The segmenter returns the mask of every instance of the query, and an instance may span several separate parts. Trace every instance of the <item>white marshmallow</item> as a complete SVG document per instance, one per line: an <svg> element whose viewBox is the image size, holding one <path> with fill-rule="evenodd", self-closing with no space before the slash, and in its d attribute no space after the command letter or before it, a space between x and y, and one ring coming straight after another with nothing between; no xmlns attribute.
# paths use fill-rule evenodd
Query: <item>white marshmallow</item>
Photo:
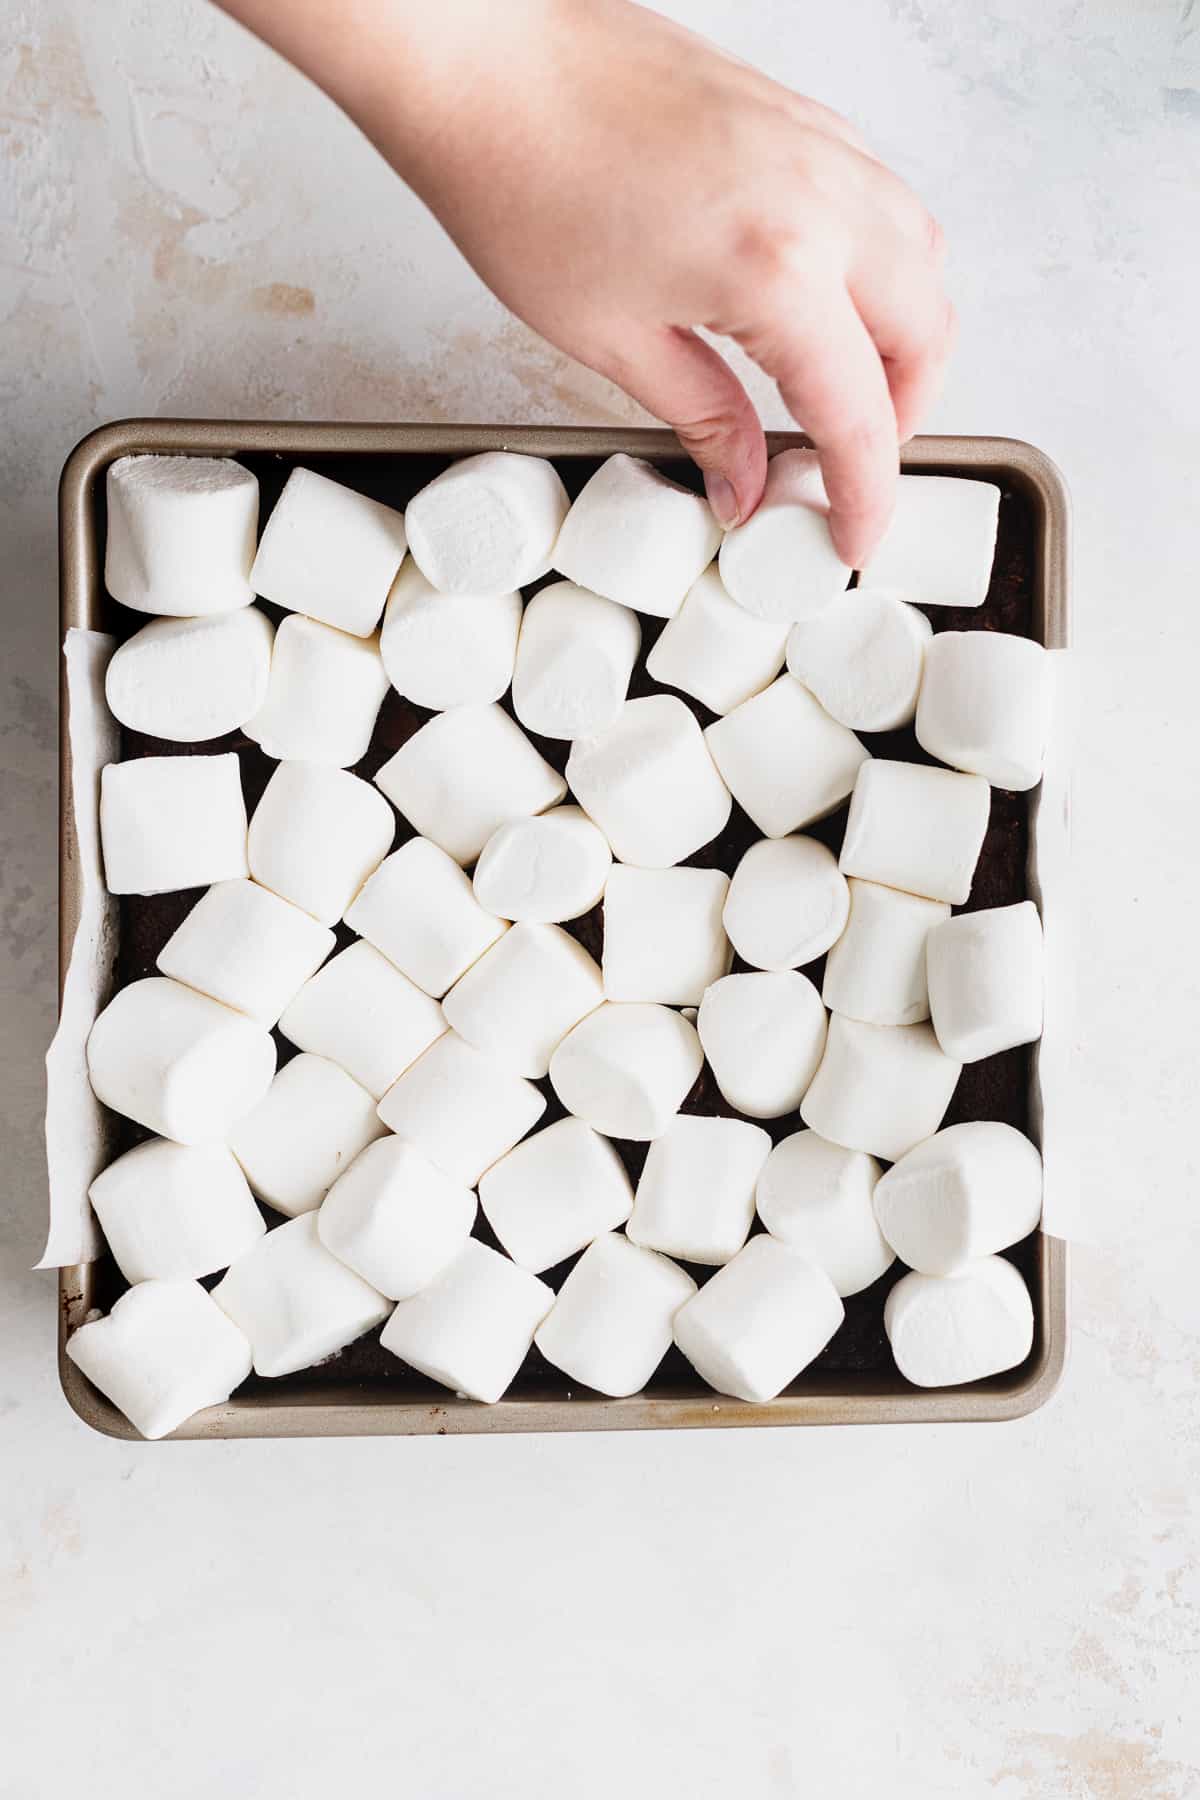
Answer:
<svg viewBox="0 0 1200 1800"><path fill-rule="evenodd" d="M450 1180L408 1142L390 1135L366 1147L337 1180L323 1201L318 1216L318 1234L326 1249L390 1299L400 1300L420 1291L461 1253L475 1222L477 1203L473 1190Z"/></svg>
<svg viewBox="0 0 1200 1800"><path fill-rule="evenodd" d="M929 1024L887 1026L861 1022L836 1014L830 1018L824 1057L799 1110L804 1123L835 1143L893 1161L940 1127L961 1072L961 1065L943 1054Z"/></svg>
<svg viewBox="0 0 1200 1800"><path fill-rule="evenodd" d="M358 941L338 954L304 984L279 1019L280 1032L299 1048L334 1061L378 1100L406 1068L447 1028L441 1007L368 943Z"/></svg>
<svg viewBox="0 0 1200 1800"><path fill-rule="evenodd" d="M494 831L481 853L472 876L476 898L488 912L502 919L533 923L565 922L583 915L600 901L612 864L612 854L605 836L580 808L566 804L532 818L513 820Z"/></svg>
<svg viewBox="0 0 1200 1800"><path fill-rule="evenodd" d="M292 470L261 535L251 577L256 593L278 605L364 639L374 632L406 548L405 520L400 512L305 467Z"/></svg>
<svg viewBox="0 0 1200 1800"><path fill-rule="evenodd" d="M734 873L724 911L724 927L738 955L754 968L771 971L797 968L824 954L844 930L850 906L848 886L831 851L813 838L793 835L777 839L764 839L747 849Z"/></svg>
<svg viewBox="0 0 1200 1800"><path fill-rule="evenodd" d="M708 989L699 1007L697 1030L721 1093L730 1105L751 1118L777 1118L797 1109L815 1074L825 1048L826 1014L813 983L799 972L739 973L725 977Z"/></svg>
<svg viewBox="0 0 1200 1800"><path fill-rule="evenodd" d="M565 580L540 589L525 609L512 679L514 712L526 730L557 739L585 738L613 726L622 711L642 637L637 616L626 608Z"/></svg>
<svg viewBox="0 0 1200 1800"><path fill-rule="evenodd" d="M160 972L219 1001L271 1028L307 979L318 969L336 945L334 934L287 901L247 879L217 883L208 889L166 942L156 961Z"/></svg>
<svg viewBox="0 0 1200 1800"><path fill-rule="evenodd" d="M778 621L808 619L833 603L846 588L851 573L837 555L829 530L829 507L815 451L806 448L781 451L769 461L763 498L749 520L726 533L719 556L720 575L734 601L756 617Z"/></svg>
<svg viewBox="0 0 1200 1800"><path fill-rule="evenodd" d="M953 904L966 902L990 815L990 786L980 777L911 763L874 759L863 764L854 786L840 859L842 873Z"/></svg>
<svg viewBox="0 0 1200 1800"><path fill-rule="evenodd" d="M1034 640L997 631L941 632L930 645L916 718L916 738L929 753L955 768L982 776L995 786L1013 791L1028 791L1041 780L1049 724L1051 664L1045 648Z"/></svg>
<svg viewBox="0 0 1200 1800"><path fill-rule="evenodd" d="M1036 906L1030 901L963 914L939 924L929 935L926 950L930 1006L935 1033L945 1053L967 1063L1036 1040L1042 1032L1044 983L1042 926Z"/></svg>
<svg viewBox="0 0 1200 1800"><path fill-rule="evenodd" d="M899 478L893 517L863 576L865 585L896 590L904 600L926 605L977 607L985 600L990 580L997 530L999 489L991 484L963 478L925 475L903 475Z"/></svg>
<svg viewBox="0 0 1200 1800"><path fill-rule="evenodd" d="M89 1196L117 1266L130 1284L152 1279L193 1279L224 1269L264 1233L265 1226L243 1174L229 1149L219 1144L185 1146L155 1137L120 1156L91 1183Z"/></svg>
<svg viewBox="0 0 1200 1800"><path fill-rule="evenodd" d="M645 460L616 453L599 467L574 501L564 523L554 552L553 567L567 578L596 593L650 616L669 618L676 612L689 589L716 554L723 532L706 501L677 484Z"/></svg>
<svg viewBox="0 0 1200 1800"><path fill-rule="evenodd" d="M877 1223L871 1199L881 1172L873 1157L835 1145L809 1129L783 1139L770 1154L757 1183L757 1211L770 1234L824 1268L840 1296L847 1297L868 1287L890 1267L895 1258Z"/></svg>
<svg viewBox="0 0 1200 1800"><path fill-rule="evenodd" d="M951 1386L982 1379L1014 1367L1024 1361L1032 1348L1034 1327L1032 1303L1025 1282L1013 1265L995 1255L970 1264L953 1277L908 1273L892 1288L884 1305L884 1324L898 1369L907 1380L920 1387Z"/></svg>
<svg viewBox="0 0 1200 1800"><path fill-rule="evenodd" d="M603 1002L604 992L600 969L582 946L556 925L522 924L514 925L444 996L445 1020L469 1043L518 1075L538 1080L547 1074L552 1054L572 1027Z"/></svg>
<svg viewBox="0 0 1200 1800"><path fill-rule="evenodd" d="M224 1140L231 1125L254 1107L270 1085L277 1061L274 1043L262 1027L220 1003L164 977L148 977L117 991L94 1023L87 1044L88 1073L93 1090L102 1103L159 1134L186 1145Z"/></svg>
<svg viewBox="0 0 1200 1800"><path fill-rule="evenodd" d="M520 593L446 595L431 586L411 559L400 570L389 595L380 638L381 657L392 687L415 704L440 711L463 705L484 705L498 700L511 684L523 617Z"/></svg>
<svg viewBox="0 0 1200 1800"><path fill-rule="evenodd" d="M463 865L472 863L494 831L505 822L545 811L565 797L566 783L532 746L518 725L496 704L460 708L427 721L379 770L374 780L419 834L431 839Z"/></svg>
<svg viewBox="0 0 1200 1800"><path fill-rule="evenodd" d="M667 622L646 659L646 672L658 683L684 691L718 714L725 714L769 685L783 667L788 622L758 619L731 598L714 563L695 580L677 613Z"/></svg>
<svg viewBox="0 0 1200 1800"><path fill-rule="evenodd" d="M385 798L365 780L340 769L299 762L283 762L273 773L251 818L248 837L248 863L254 880L297 906L324 925L334 925L387 852L395 835L395 818Z"/></svg>
<svg viewBox="0 0 1200 1800"><path fill-rule="evenodd" d="M829 1010L866 1022L884 1025L909 1025L928 1019L930 1010L926 974L926 942L931 929L950 917L950 905L851 877L849 917L844 932L828 952L822 994Z"/></svg>
<svg viewBox="0 0 1200 1800"><path fill-rule="evenodd" d="M255 1373L264 1378L282 1377L326 1360L386 1319L390 1304L380 1293L327 1250L319 1239L317 1213L307 1212L269 1231L250 1251L235 1263L212 1291L212 1299L240 1328L252 1346Z"/></svg>
<svg viewBox="0 0 1200 1800"><path fill-rule="evenodd" d="M679 1114L663 1135L651 1143L637 1187L633 1212L626 1232L632 1243L695 1263L717 1266L728 1262L743 1247L753 1221L756 1182L771 1149L770 1135L762 1128L737 1119Z"/></svg>
<svg viewBox="0 0 1200 1800"><path fill-rule="evenodd" d="M233 1126L228 1143L256 1196L282 1214L293 1217L316 1209L335 1180L363 1150L385 1134L372 1096L346 1072L324 1057L301 1053L281 1068L261 1102Z"/></svg>
<svg viewBox="0 0 1200 1800"><path fill-rule="evenodd" d="M932 627L925 615L884 589L860 587L846 593L816 617L794 624L787 645L787 669L814 694L831 717L856 731L879 732L904 727L914 719Z"/></svg>
<svg viewBox="0 0 1200 1800"><path fill-rule="evenodd" d="M346 923L428 994L439 999L507 929L504 921L492 916L478 904L470 881L459 865L437 845L419 836L408 841L383 861L345 912Z"/></svg>
<svg viewBox="0 0 1200 1800"><path fill-rule="evenodd" d="M1022 1133L1005 1123L979 1120L956 1125L935 1133L896 1162L879 1183L874 1196L875 1215L887 1241L909 1267L928 1274L951 1275L978 1257L1008 1248L1035 1230L1041 1215L1043 1178L1040 1152Z"/></svg>
<svg viewBox="0 0 1200 1800"><path fill-rule="evenodd" d="M231 459L178 456L129 456L114 462L106 472L107 530L104 580L110 595L136 611L189 617L230 611L248 605L254 597L251 575L258 521L259 493L257 478Z"/></svg>
<svg viewBox="0 0 1200 1800"><path fill-rule="evenodd" d="M703 1055L696 1029L678 1014L661 1005L606 1002L565 1037L551 1060L550 1079L565 1109L608 1136L637 1141L650 1141L665 1132L701 1072Z"/></svg>
<svg viewBox="0 0 1200 1800"><path fill-rule="evenodd" d="M106 700L113 715L129 729L172 742L202 742L241 728L265 700L275 633L271 621L257 607L245 607L233 612L192 618L155 618L115 649L105 675Z"/></svg>
<svg viewBox="0 0 1200 1800"><path fill-rule="evenodd" d="M68 1340L65 1354L100 1391L112 1401L146 1439L161 1439L202 1408L223 1403L250 1373L252 1353L244 1335L196 1282L188 1280L146 1280L119 1297L108 1316L84 1323Z"/></svg>
<svg viewBox="0 0 1200 1800"><path fill-rule="evenodd" d="M540 1353L573 1380L611 1397L624 1397L641 1391L671 1345L673 1320L680 1306L697 1292L696 1282L667 1258L637 1247L615 1232L597 1238L569 1274L550 1313L534 1335Z"/></svg>
<svg viewBox="0 0 1200 1800"><path fill-rule="evenodd" d="M633 1206L633 1188L622 1162L610 1142L578 1118L567 1117L530 1136L497 1161L479 1180L480 1205L501 1244L516 1264L537 1274L562 1262L601 1235L624 1224Z"/></svg>
<svg viewBox="0 0 1200 1800"><path fill-rule="evenodd" d="M611 870L604 897L603 981L606 998L617 1001L650 1001L673 1005L698 1004L706 988L729 971L733 954L721 920L731 883L721 870L689 868L645 869L617 865Z"/></svg>
<svg viewBox="0 0 1200 1800"><path fill-rule="evenodd" d="M346 768L366 755L388 683L379 652L378 636L358 637L298 614L290 614L277 629L266 698L261 708L244 724L244 731L270 757Z"/></svg>
<svg viewBox="0 0 1200 1800"><path fill-rule="evenodd" d="M106 883L110 893L152 895L236 878L248 874L246 814L237 755L229 753L215 756L189 755L144 758L106 765L101 772L100 823Z"/></svg>
<svg viewBox="0 0 1200 1800"><path fill-rule="evenodd" d="M513 1380L532 1345L534 1333L552 1307L556 1295L548 1285L481 1242L471 1238L455 1261L421 1292L397 1304L380 1338L382 1346L425 1376L465 1396L488 1404L498 1401Z"/></svg>
<svg viewBox="0 0 1200 1800"><path fill-rule="evenodd" d="M542 577L551 566L551 556L569 504L565 488L551 463L542 458L501 451L469 456L451 465L416 494L409 503L406 518L411 553L426 580L445 594L495 594L515 589Z"/></svg>
<svg viewBox="0 0 1200 1800"><path fill-rule="evenodd" d="M379 1117L396 1133L419 1148L430 1161L459 1183L474 1186L486 1169L523 1137L543 1115L547 1102L532 1083L512 1073L465 1042L455 1031L447 1031L400 1078L379 1103Z"/></svg>
<svg viewBox="0 0 1200 1800"><path fill-rule="evenodd" d="M675 1315L674 1340L704 1380L716 1390L749 1402L764 1402L777 1396L825 1347L843 1320L845 1310L828 1275L816 1264L766 1235L756 1236Z"/></svg>
<svg viewBox="0 0 1200 1800"><path fill-rule="evenodd" d="M787 673L773 684L706 729L704 738L726 785L760 831L769 837L782 837L836 810L851 794L859 769L869 758L869 752L853 733L830 717L807 689Z"/></svg>
<svg viewBox="0 0 1200 1800"><path fill-rule="evenodd" d="M727 824L732 804L696 720L684 702L665 693L627 701L616 724L601 734L574 742L566 767L567 781L580 804L608 838L616 858L639 867L664 868L680 862L716 837Z"/></svg>

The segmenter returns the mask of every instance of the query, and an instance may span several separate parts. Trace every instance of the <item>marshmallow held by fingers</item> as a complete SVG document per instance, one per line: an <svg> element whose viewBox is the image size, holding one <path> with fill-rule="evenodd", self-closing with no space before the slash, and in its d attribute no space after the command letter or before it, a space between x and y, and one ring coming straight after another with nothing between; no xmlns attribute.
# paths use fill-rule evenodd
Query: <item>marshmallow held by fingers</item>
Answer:
<svg viewBox="0 0 1200 1800"><path fill-rule="evenodd" d="M673 1005L698 1004L707 986L728 972L733 954L721 920L730 880L721 870L685 868L643 869L618 865L611 870L604 896L604 936L602 965L605 996L614 1001L650 1001Z"/></svg>
<svg viewBox="0 0 1200 1800"><path fill-rule="evenodd" d="M720 1091L729 1104L752 1119L780 1117L799 1106L820 1064L826 1041L827 1017L812 981L796 971L738 973L725 977L707 989L699 1009L696 1027Z"/></svg>
<svg viewBox="0 0 1200 1800"><path fill-rule="evenodd" d="M651 1141L665 1132L702 1070L703 1054L696 1029L677 1013L662 1005L606 1002L571 1031L551 1057L550 1080L565 1109L606 1135L636 1141Z"/></svg>
<svg viewBox="0 0 1200 1800"><path fill-rule="evenodd" d="M231 459L178 456L129 456L110 464L106 477L107 525L104 580L110 595L135 610L178 617L221 613L249 605L255 595L251 577L258 518L259 494L257 478Z"/></svg>
<svg viewBox="0 0 1200 1800"><path fill-rule="evenodd" d="M101 773L100 826L106 885L111 893L152 895L242 877L248 873L246 819L238 756L232 753L214 756L147 757L106 765Z"/></svg>
<svg viewBox="0 0 1200 1800"><path fill-rule="evenodd" d="M379 1100L401 1073L446 1029L446 1020L438 1003L414 984L372 946L359 940L335 956L304 984L279 1019L279 1030L297 1047L335 1062Z"/></svg>
<svg viewBox="0 0 1200 1800"><path fill-rule="evenodd" d="M271 602L361 638L369 637L376 629L392 583L404 557L406 545L405 521L401 512L302 466L292 471L263 530L251 574L256 592Z"/></svg>
<svg viewBox="0 0 1200 1800"><path fill-rule="evenodd" d="M482 1174L534 1126L546 1109L546 1100L531 1082L513 1073L449 1029L407 1070L379 1102L379 1116L394 1133L415 1145L434 1164L462 1185L475 1186Z"/></svg>
<svg viewBox="0 0 1200 1800"><path fill-rule="evenodd" d="M726 533L719 555L720 577L736 603L759 618L777 621L796 621L819 614L845 591L851 572L838 558L829 532L829 509L816 452L800 448L782 451L769 461L763 499L749 519Z"/></svg>
<svg viewBox="0 0 1200 1800"><path fill-rule="evenodd" d="M865 587L893 589L905 601L926 605L977 607L986 600L995 549L1000 489L989 483L954 477L923 475L900 475L892 519L862 575Z"/></svg>
<svg viewBox="0 0 1200 1800"><path fill-rule="evenodd" d="M836 1144L894 1161L938 1129L948 1107L962 1067L943 1053L929 1024L887 1026L865 1023L834 1014L830 1019L824 1057L799 1109L805 1124Z"/></svg>
<svg viewBox="0 0 1200 1800"><path fill-rule="evenodd" d="M192 618L164 618L152 620L115 650L106 670L105 691L110 710L121 723L136 731L173 742L202 742L240 728L261 706L266 694L275 633L269 618L254 606L232 612Z"/></svg>
<svg viewBox="0 0 1200 1800"><path fill-rule="evenodd" d="M887 1241L911 1268L930 1274L955 1274L974 1259L1009 1247L1036 1229L1042 1206L1042 1162L1037 1149L1021 1132L1002 1122L976 1120L939 1131L907 1153L881 1179L874 1193L875 1215Z"/></svg>
<svg viewBox="0 0 1200 1800"><path fill-rule="evenodd" d="M554 1051L570 1030L604 1000L604 989L600 969L580 944L556 925L514 925L445 995L444 1010L447 1023L470 1043L522 1077L541 1079L547 1074Z"/></svg>
<svg viewBox="0 0 1200 1800"><path fill-rule="evenodd" d="M765 839L749 847L734 872L724 910L724 925L736 953L753 968L770 971L798 968L825 953L843 933L849 910L849 890L832 853L815 839L791 834L781 839Z"/></svg>
<svg viewBox="0 0 1200 1800"><path fill-rule="evenodd" d="M408 841L383 861L345 912L346 923L429 995L438 998L472 966L507 929L503 920L487 913L477 901L470 881L457 862L437 845L419 836Z"/></svg>
<svg viewBox="0 0 1200 1800"><path fill-rule="evenodd" d="M822 994L826 1007L851 1018L882 1025L908 1025L926 1020L930 1013L926 971L926 944L931 930L950 917L950 905L852 877L849 881L850 908L845 930L828 952Z"/></svg>
<svg viewBox="0 0 1200 1800"><path fill-rule="evenodd" d="M216 1144L186 1146L154 1137L122 1155L91 1182L89 1196L117 1266L130 1284L152 1279L194 1279L226 1268L266 1230L245 1178L229 1148Z"/></svg>
<svg viewBox="0 0 1200 1800"><path fill-rule="evenodd" d="M842 873L947 903L962 904L967 900L990 814L990 787L982 777L908 763L873 759L864 764L854 785L840 859Z"/></svg>
<svg viewBox="0 0 1200 1800"><path fill-rule="evenodd" d="M612 853L605 836L578 806L560 806L535 817L511 821L495 830L480 854L473 876L474 893L481 906L498 919L532 923L559 923L579 917L600 902L612 865Z"/></svg>
<svg viewBox="0 0 1200 1800"><path fill-rule="evenodd" d="M370 1144L385 1134L372 1096L346 1072L324 1057L302 1052L279 1070L266 1094L230 1131L229 1144L256 1197L290 1218L316 1209L339 1174Z"/></svg>
<svg viewBox="0 0 1200 1800"><path fill-rule="evenodd" d="M781 671L789 626L788 622L757 618L733 601L714 563L695 580L678 611L668 621L646 659L646 672L658 683L684 691L721 716L767 687Z"/></svg>
<svg viewBox="0 0 1200 1800"><path fill-rule="evenodd" d="M198 990L271 1028L298 991L335 947L335 935L292 904L248 879L211 885L171 936L156 959L159 972Z"/></svg>
<svg viewBox="0 0 1200 1800"><path fill-rule="evenodd" d="M769 837L781 837L832 813L850 796L859 770L870 754L854 733L831 718L807 689L787 673L762 692L707 728L703 737L726 785L760 831Z"/></svg>
<svg viewBox="0 0 1200 1800"><path fill-rule="evenodd" d="M766 1235L756 1236L675 1314L674 1340L703 1379L716 1390L749 1402L764 1402L777 1396L823 1349L843 1320L845 1310L828 1275L815 1263Z"/></svg>
<svg viewBox="0 0 1200 1800"><path fill-rule="evenodd" d="M460 1253L470 1235L478 1207L474 1193L437 1169L412 1145L390 1134L365 1148L341 1174L322 1202L318 1217L318 1232L324 1247L384 1295L397 1301L427 1286Z"/></svg>
<svg viewBox="0 0 1200 1800"><path fill-rule="evenodd" d="M935 1031L945 1053L969 1063L1038 1039L1042 1032L1044 983L1042 926L1035 904L1027 901L1008 906L961 914L938 925L929 935L926 949L930 1007Z"/></svg>
<svg viewBox="0 0 1200 1800"><path fill-rule="evenodd" d="M480 1204L497 1238L515 1263L537 1274L558 1264L604 1233L618 1228L629 1216L633 1203L633 1189L622 1162L610 1142L577 1117L567 1117L535 1133L504 1155L482 1176L479 1186Z"/></svg>
<svg viewBox="0 0 1200 1800"><path fill-rule="evenodd" d="M381 1345L418 1372L468 1398L487 1403L498 1402L515 1377L530 1348L536 1330L554 1305L555 1293L545 1282L478 1240L469 1239L460 1254L431 1284L396 1306L381 1335Z"/></svg>
<svg viewBox="0 0 1200 1800"><path fill-rule="evenodd" d="M260 709L245 723L244 732L272 758L347 767L366 754L388 683L380 655L378 636L358 637L296 613L284 618L277 631L266 697Z"/></svg>
<svg viewBox="0 0 1200 1800"><path fill-rule="evenodd" d="M885 590L860 587L843 595L821 613L792 627L787 646L788 670L812 692L831 717L855 731L887 731L909 724L915 715L932 627L923 614Z"/></svg>
<svg viewBox="0 0 1200 1800"><path fill-rule="evenodd" d="M387 854L395 833L395 817L383 796L369 783L342 769L299 762L284 762L274 771L251 818L248 837L249 870L255 881L297 906L324 925L337 923L361 887Z"/></svg>
<svg viewBox="0 0 1200 1800"><path fill-rule="evenodd" d="M930 644L916 720L916 736L926 751L955 768L982 776L997 787L1026 792L1041 780L1049 724L1051 663L1045 647L1031 639L997 632L942 632Z"/></svg>
<svg viewBox="0 0 1200 1800"><path fill-rule="evenodd" d="M441 711L464 705L484 705L500 699L512 681L522 617L521 595L515 591L487 594L444 595L435 590L411 560L402 567L389 596L380 636L380 653L392 687L417 705Z"/></svg>
<svg viewBox="0 0 1200 1800"><path fill-rule="evenodd" d="M383 1321L390 1309L388 1300L320 1243L317 1214L309 1212L275 1227L233 1265L212 1291L212 1298L244 1333L252 1348L256 1374L274 1379L321 1363Z"/></svg>
<svg viewBox="0 0 1200 1800"><path fill-rule="evenodd" d="M772 1145L766 1130L738 1119L680 1114L649 1147L626 1232L632 1242L683 1260L706 1265L721 1265L732 1259L746 1241L755 1213L755 1185Z"/></svg>
<svg viewBox="0 0 1200 1800"><path fill-rule="evenodd" d="M140 1282L119 1298L108 1316L84 1323L67 1341L66 1355L99 1390L113 1402L147 1440L164 1437L200 1409L224 1402L251 1372L251 1348L245 1336L196 1281L153 1279Z"/></svg>
<svg viewBox="0 0 1200 1800"><path fill-rule="evenodd" d="M614 725L622 710L642 638L637 616L627 608L566 580L541 588L525 609L512 679L514 712L526 730L562 740L589 737Z"/></svg>
<svg viewBox="0 0 1200 1800"><path fill-rule="evenodd" d="M732 801L693 714L682 700L664 693L627 701L616 723L606 731L574 743L566 767L567 782L582 806L606 836L620 861L645 868L667 868L685 859L721 833L729 819Z"/></svg>
<svg viewBox="0 0 1200 1800"><path fill-rule="evenodd" d="M872 1198L881 1172L874 1157L836 1145L807 1129L783 1139L770 1154L757 1182L757 1209L771 1235L810 1258L826 1271L840 1296L850 1296L873 1284L894 1262L894 1249L886 1242L875 1217Z"/></svg>
<svg viewBox="0 0 1200 1800"><path fill-rule="evenodd" d="M677 611L689 589L716 554L722 538L722 530L706 501L673 481L647 461L619 453L609 458L591 477L570 508L556 546L553 566L570 580L624 606L655 617L669 618Z"/></svg>
<svg viewBox="0 0 1200 1800"><path fill-rule="evenodd" d="M411 553L426 581L446 595L507 593L540 578L551 566L551 557L570 501L553 464L542 458L501 451L469 456L451 465L412 498L405 516Z"/></svg>
<svg viewBox="0 0 1200 1800"><path fill-rule="evenodd" d="M666 1258L632 1244L617 1232L597 1237L567 1277L552 1310L534 1335L541 1354L570 1378L613 1398L640 1392L671 1345L674 1314L698 1289L692 1278Z"/></svg>
<svg viewBox="0 0 1200 1800"><path fill-rule="evenodd" d="M893 1286L884 1305L884 1325L898 1369L909 1382L922 1387L951 1386L981 1379L1020 1365L1033 1347L1034 1317L1028 1289L1016 1268L997 1255L970 1263L952 1277L910 1272Z"/></svg>

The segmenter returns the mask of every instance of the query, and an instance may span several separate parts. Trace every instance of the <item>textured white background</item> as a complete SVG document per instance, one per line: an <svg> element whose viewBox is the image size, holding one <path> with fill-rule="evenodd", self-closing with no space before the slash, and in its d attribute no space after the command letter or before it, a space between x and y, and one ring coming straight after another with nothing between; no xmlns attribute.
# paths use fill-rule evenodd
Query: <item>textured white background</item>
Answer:
<svg viewBox="0 0 1200 1800"><path fill-rule="evenodd" d="M297 1800L382 1786L414 1800L673 1795L975 1800L1194 1800L1200 1790L1198 1293L1196 951L1200 515L1195 221L1200 178L1200 25L1188 0L840 0L836 6L677 0L669 10L854 117L944 222L963 325L960 354L933 427L1030 437L1062 463L1076 496L1078 637L1087 690L1078 751L1081 1170L1103 1241L1074 1255L1075 1351L1063 1392L1046 1412L1006 1428L142 1447L92 1437L64 1408L52 1368L52 1279L28 1274L41 1233L40 1059L54 1010L55 662L54 486L65 451L93 423L132 413L536 421L630 419L635 409L505 318L426 216L326 101L198 0L7 2L0 23L0 576L4 589L0 786L2 1238L0 1409L5 1547L0 1565L0 1793L15 1800L149 1796Z"/></svg>

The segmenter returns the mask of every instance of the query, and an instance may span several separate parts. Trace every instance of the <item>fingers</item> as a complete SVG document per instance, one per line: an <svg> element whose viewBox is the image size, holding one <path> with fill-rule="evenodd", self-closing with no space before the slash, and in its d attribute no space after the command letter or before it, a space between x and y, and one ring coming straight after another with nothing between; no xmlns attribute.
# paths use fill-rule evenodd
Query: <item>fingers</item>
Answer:
<svg viewBox="0 0 1200 1800"><path fill-rule="evenodd" d="M939 271L930 257L905 253L900 244L880 255L877 244L866 267L852 272L848 286L854 303L883 360L901 441L910 437L941 383L952 340L953 312L945 296Z"/></svg>

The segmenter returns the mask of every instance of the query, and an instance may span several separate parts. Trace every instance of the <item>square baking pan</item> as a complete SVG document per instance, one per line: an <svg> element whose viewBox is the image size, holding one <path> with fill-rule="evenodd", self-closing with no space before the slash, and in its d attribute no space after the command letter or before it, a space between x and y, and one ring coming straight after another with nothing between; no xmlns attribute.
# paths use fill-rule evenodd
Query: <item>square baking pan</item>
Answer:
<svg viewBox="0 0 1200 1800"><path fill-rule="evenodd" d="M1038 1232L1011 1253L1029 1283L1035 1315L1034 1345L1026 1363L1004 1374L948 1390L920 1390L906 1383L892 1364L882 1327L883 1298L899 1268L847 1303L847 1320L822 1356L775 1400L758 1406L715 1394L673 1350L642 1395L611 1400L577 1388L533 1350L507 1397L492 1407L457 1398L389 1357L372 1336L319 1368L273 1382L254 1377L226 1403L197 1414L172 1435L177 1438L320 1436L1006 1420L1044 1405L1062 1376L1068 1344L1066 1244ZM105 425L85 438L66 461L60 487L60 625L127 633L143 619L115 606L103 590L104 476L110 462L137 453L233 455L257 473L267 509L291 468L301 461L399 506L446 463L465 454L504 448L553 458L574 493L601 459L620 451L648 458L693 486L699 478L671 433L634 429L136 420ZM936 608L935 628L1017 629L1058 650L1069 644L1068 501L1061 475L1039 450L1018 440L925 436L904 447L905 472L958 475L997 483L1002 494L996 565L987 604L978 614ZM1042 896L1033 823L1039 798L996 793L973 905ZM135 1439L138 1434L64 1356L65 1340L93 1306L109 1307L121 1287L109 1258L60 1271L59 1366L65 1396L84 1422L109 1435ZM968 1067L947 1120L1006 1115L1040 1142L1042 1105L1036 1046ZM74 799L64 686L60 722L60 988L79 915L79 881L71 853ZM148 971L168 928L133 899L121 901L115 984ZM919 754L909 733L907 753L885 738L867 743L883 754ZM799 433L771 433L771 452L807 442ZM112 1120L113 1152L128 1147L123 1122ZM795 1119L771 1123L777 1137L798 1126ZM714 1111L713 1091L688 1105ZM369 774L387 752L387 742L361 772ZM835 848L843 813L828 825ZM244 773L251 800L261 779ZM123 755L145 753L147 746L126 744Z"/></svg>

